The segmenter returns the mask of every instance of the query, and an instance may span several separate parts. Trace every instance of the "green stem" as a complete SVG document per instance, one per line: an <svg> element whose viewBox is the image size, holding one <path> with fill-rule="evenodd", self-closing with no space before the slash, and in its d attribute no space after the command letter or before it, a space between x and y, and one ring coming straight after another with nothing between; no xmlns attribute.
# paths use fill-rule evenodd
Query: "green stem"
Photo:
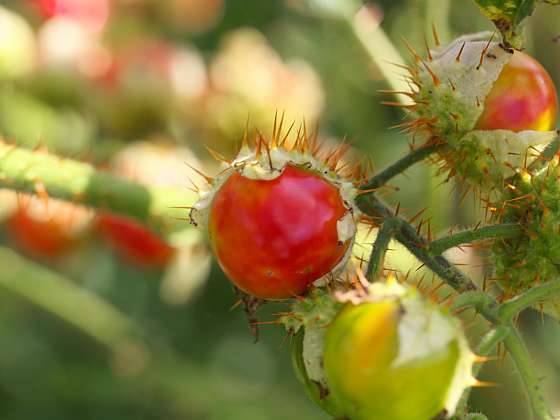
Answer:
<svg viewBox="0 0 560 420"><path fill-rule="evenodd" d="M518 236L523 232L521 226L517 224L498 224L500 225L495 225L472 229L463 231L432 241L429 246L430 253L434 255L440 255L446 250L460 245L480 240L492 238L508 238Z"/></svg>
<svg viewBox="0 0 560 420"><path fill-rule="evenodd" d="M560 280L555 280L544 284L535 286L529 290L518 296L502 304L499 311L499 317L504 321L511 320L516 315L526 308L533 306L544 300L550 299L556 295L560 295Z"/></svg>
<svg viewBox="0 0 560 420"><path fill-rule="evenodd" d="M366 276L372 283L376 279L382 269L385 255L390 242L393 236L396 223L391 219L387 219L378 231L376 239L374 243L368 264Z"/></svg>
<svg viewBox="0 0 560 420"><path fill-rule="evenodd" d="M439 144L432 144L418 148L419 149L414 150L404 157L374 176L365 184L359 187L364 190L372 190L381 187L394 177L400 174L413 165L423 160L429 156L446 147L446 145L441 143Z"/></svg>
<svg viewBox="0 0 560 420"><path fill-rule="evenodd" d="M495 323L498 319L499 308L495 301L486 293L482 291L470 291L459 295L455 300L451 308L452 311L467 307L472 307L479 313L484 314L487 319Z"/></svg>
<svg viewBox="0 0 560 420"><path fill-rule="evenodd" d="M35 193L40 190L46 191L49 196L73 202L98 209L107 210L137 219L158 228L168 227L176 222L173 217L186 217L188 211L176 207L192 205L196 197L194 193L177 188L156 188L143 186L96 169L91 165L39 151L33 151L0 142L0 187L28 193Z"/></svg>
<svg viewBox="0 0 560 420"><path fill-rule="evenodd" d="M450 263L448 260L441 256L433 256L427 252L428 243L426 239L417 234L416 230L407 222L403 219L394 215L393 212L372 193L365 193L357 197L356 202L361 211L380 223L389 218L394 219L398 226L395 232L395 238L400 242L415 256L423 263L452 287L461 292L478 289L476 284L470 280L467 276Z"/></svg>
<svg viewBox="0 0 560 420"><path fill-rule="evenodd" d="M538 420L551 420L552 416L547 406L541 387L541 382L537 374L534 369L529 353L517 329L512 324L509 328L510 332L504 339L505 346L516 366L519 373L535 419Z"/></svg>
<svg viewBox="0 0 560 420"><path fill-rule="evenodd" d="M507 327L500 325L489 331L483 336L478 345L475 352L476 356L486 357L493 354L498 344L503 341L510 331ZM472 387L467 387L463 393L458 403L456 410L457 415L459 416L467 410L468 403L471 393ZM485 364L483 363L478 363L473 366L473 376L476 378ZM454 417L455 420L458 417Z"/></svg>

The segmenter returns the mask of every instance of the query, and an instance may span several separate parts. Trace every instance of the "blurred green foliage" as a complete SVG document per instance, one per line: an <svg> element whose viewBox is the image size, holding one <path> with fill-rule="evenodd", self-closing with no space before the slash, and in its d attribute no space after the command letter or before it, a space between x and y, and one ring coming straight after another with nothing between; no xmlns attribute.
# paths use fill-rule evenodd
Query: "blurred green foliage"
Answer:
<svg viewBox="0 0 560 420"><path fill-rule="evenodd" d="M321 419L327 417L307 399L291 368L288 345L279 326L262 326L261 342L254 345L241 309L229 310L237 298L218 266L213 266L204 286L182 303L170 305L162 296L163 269L146 269L125 260L98 238L91 237L60 258L37 258L16 241L8 224L1 226L2 245L36 260L31 263L7 249L0 249L0 418L7 420L134 419L250 420ZM112 71L89 78L72 62L48 64L44 54L33 73L0 81L0 134L27 147L45 146L59 154L86 159L102 165L133 141L161 139L192 149L210 172L215 168L204 150L205 144L231 155L250 111L258 124L268 125L278 104L258 102L262 96L320 116L321 135L338 142L346 135L355 146L357 156L368 156L378 169L408 151L407 137L389 128L403 119L399 111L380 105L385 82L348 26L337 20L304 12L296 7L299 1L261 0L188 1L202 17L211 15L205 28L168 20L159 7L172 0L116 1L105 32L94 39L118 57L128 57L128 47L155 39L173 49L188 48L190 52L178 80L151 67L155 59L132 59L130 74L114 86ZM405 57L402 36L422 50L425 36L431 37L432 22L436 26L444 43L462 33L492 29L492 25L479 11L474 2L441 0L385 0L372 3L384 29ZM427 206L434 232L452 225L477 223L481 211L468 200L460 204L461 191L423 164L391 183L395 191L386 197L391 204L399 203L406 214L412 215ZM507 360L484 371L483 379L505 385L474 391L474 405L492 419L527 420L520 398L511 400L518 391ZM560 44L552 40L560 34L560 10L541 6L527 23L528 50L538 57L560 87ZM531 335L539 364L546 370L551 389L560 390L559 326L532 313L522 319L526 331ZM41 42L48 21L26 0L7 0L1 6L24 16ZM250 36L240 38L239 54L226 55L228 40L242 28L253 28ZM400 248L390 255L391 263L405 271L417 264ZM280 306L270 304L260 312L262 320L273 320ZM476 321L468 331L475 341L483 329ZM232 74L250 74L253 79L227 79ZM556 408L560 409L559 392L554 393ZM243 57L263 59L255 63L244 61ZM117 325L120 321L128 325L123 332Z"/></svg>

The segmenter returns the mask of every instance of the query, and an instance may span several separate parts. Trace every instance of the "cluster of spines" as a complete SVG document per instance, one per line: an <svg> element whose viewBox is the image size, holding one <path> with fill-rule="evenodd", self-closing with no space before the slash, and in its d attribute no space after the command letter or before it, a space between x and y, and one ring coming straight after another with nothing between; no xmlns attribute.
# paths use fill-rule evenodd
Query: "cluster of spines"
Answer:
<svg viewBox="0 0 560 420"><path fill-rule="evenodd" d="M525 232L519 237L497 240L493 248L493 259L497 267L497 279L505 290L505 295L511 297L534 285L551 279L560 273L557 262L551 254L560 247L560 207L557 200L560 195L560 175L558 166L559 154L543 165L540 160L538 165L526 166L520 170L518 174L509 181L500 200L489 205L494 219L498 222L518 223Z"/></svg>

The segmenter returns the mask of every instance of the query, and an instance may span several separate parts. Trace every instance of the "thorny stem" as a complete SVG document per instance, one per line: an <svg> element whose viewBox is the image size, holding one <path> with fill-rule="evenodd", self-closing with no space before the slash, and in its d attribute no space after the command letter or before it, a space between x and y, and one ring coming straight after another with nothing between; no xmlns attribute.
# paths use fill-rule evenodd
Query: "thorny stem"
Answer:
<svg viewBox="0 0 560 420"><path fill-rule="evenodd" d="M429 252L433 255L439 255L448 249L464 244L471 243L480 240L494 238L508 238L518 236L523 233L520 225L516 224L499 224L497 225L487 226L463 231L432 241L429 246Z"/></svg>
<svg viewBox="0 0 560 420"><path fill-rule="evenodd" d="M470 291L459 295L452 304L451 309L453 311L461 309L461 308L470 307L474 308L477 312L483 314L490 321L494 323L498 323L499 317L498 319L499 308L496 302L486 293L482 291Z"/></svg>
<svg viewBox="0 0 560 420"><path fill-rule="evenodd" d="M531 358L520 334L514 326L510 325L510 333L505 337L504 342L506 348L518 370L534 416L535 420L551 420L552 416L550 411L547 406L541 387L541 381L534 369Z"/></svg>
<svg viewBox="0 0 560 420"><path fill-rule="evenodd" d="M399 160L371 178L367 183L361 186L361 189L370 190L381 187L394 177L402 173L407 169L416 163L421 161L438 151L442 150L447 146L443 143L437 143L424 146L412 151L403 158Z"/></svg>
<svg viewBox="0 0 560 420"><path fill-rule="evenodd" d="M372 282L375 281L378 275L382 269L385 255L390 242L394 234L396 223L391 219L387 219L378 231L376 239L374 243L368 264L366 275L367 279Z"/></svg>
<svg viewBox="0 0 560 420"><path fill-rule="evenodd" d="M361 195L357 198L356 202L361 211L375 219L383 221L391 217L398 226L395 232L395 238L400 242L416 257L436 274L458 291L462 292L472 290L476 290L477 286L463 273L454 266L445 258L441 256L434 257L427 251L428 241L419 235L416 231L408 222L401 218L395 216L393 212L372 193L366 193Z"/></svg>
<svg viewBox="0 0 560 420"><path fill-rule="evenodd" d="M95 169L92 165L69 159L65 159L42 151L34 151L0 142L0 187L22 192L46 195L99 209L107 210L137 219L156 228L166 227L174 223L173 217L184 217L187 213L186 206L192 205L196 195L186 189L146 187L138 184Z"/></svg>
<svg viewBox="0 0 560 420"><path fill-rule="evenodd" d="M502 304L499 310L499 316L504 322L512 319L517 314L523 310L536 304L546 299L549 299L555 295L560 294L560 280L554 280L547 283L533 287L529 290L518 296Z"/></svg>

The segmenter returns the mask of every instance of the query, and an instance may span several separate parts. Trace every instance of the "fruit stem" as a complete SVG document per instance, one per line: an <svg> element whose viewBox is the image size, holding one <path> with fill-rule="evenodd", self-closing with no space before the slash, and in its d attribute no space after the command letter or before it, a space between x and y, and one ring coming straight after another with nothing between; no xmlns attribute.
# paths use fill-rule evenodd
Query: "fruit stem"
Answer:
<svg viewBox="0 0 560 420"><path fill-rule="evenodd" d="M510 320L523 310L527 308L535 305L544 300L550 300L556 295L560 295L560 280L554 280L543 284L534 286L529 290L518 296L502 304L499 311L499 318L505 322Z"/></svg>
<svg viewBox="0 0 560 420"><path fill-rule="evenodd" d="M90 164L64 158L42 151L35 151L23 148L0 141L0 188L35 194L39 191L45 192L51 197L69 201L98 209L107 210L123 215L131 217L148 224L157 229L173 226L176 222L175 218L184 217L187 213L185 207L193 204L196 198L196 194L185 189L148 187L126 180L96 169Z"/></svg>
<svg viewBox="0 0 560 420"><path fill-rule="evenodd" d="M436 143L423 146L410 152L410 153L371 178L368 182L360 187L363 190L372 190L380 187L386 184L392 178L400 174L413 165L423 160L429 156L443 149L447 145L443 143Z"/></svg>
<svg viewBox="0 0 560 420"><path fill-rule="evenodd" d="M538 420L551 420L552 416L550 411L546 404L541 387L541 382L531 362L531 358L518 330L511 323L509 327L510 333L504 338L504 344L516 366L519 373L535 419Z"/></svg>
<svg viewBox="0 0 560 420"><path fill-rule="evenodd" d="M432 241L429 246L429 252L433 255L439 255L448 249L464 244L480 240L494 238L509 238L518 236L523 233L521 226L517 224L497 224L499 225L494 225L466 230Z"/></svg>
<svg viewBox="0 0 560 420"><path fill-rule="evenodd" d="M376 239L374 243L368 264L366 275L367 279L371 282L375 281L382 270L385 256L390 242L394 234L395 229L398 225L394 219L387 219L381 226L377 233Z"/></svg>
<svg viewBox="0 0 560 420"><path fill-rule="evenodd" d="M402 218L398 217L378 198L373 193L367 193L357 196L356 203L361 211L380 223L384 222L387 219L393 219L397 226L395 233L395 238L401 243L426 266L430 269L452 287L460 292L477 290L477 285L453 265L444 256L433 256L427 251L428 245L428 241L417 233L415 228Z"/></svg>
<svg viewBox="0 0 560 420"><path fill-rule="evenodd" d="M468 307L473 307L478 312L485 315L486 319L494 323L497 323L499 319L498 314L498 306L495 300L491 298L488 294L482 291L471 291L458 295L450 309L453 311Z"/></svg>

